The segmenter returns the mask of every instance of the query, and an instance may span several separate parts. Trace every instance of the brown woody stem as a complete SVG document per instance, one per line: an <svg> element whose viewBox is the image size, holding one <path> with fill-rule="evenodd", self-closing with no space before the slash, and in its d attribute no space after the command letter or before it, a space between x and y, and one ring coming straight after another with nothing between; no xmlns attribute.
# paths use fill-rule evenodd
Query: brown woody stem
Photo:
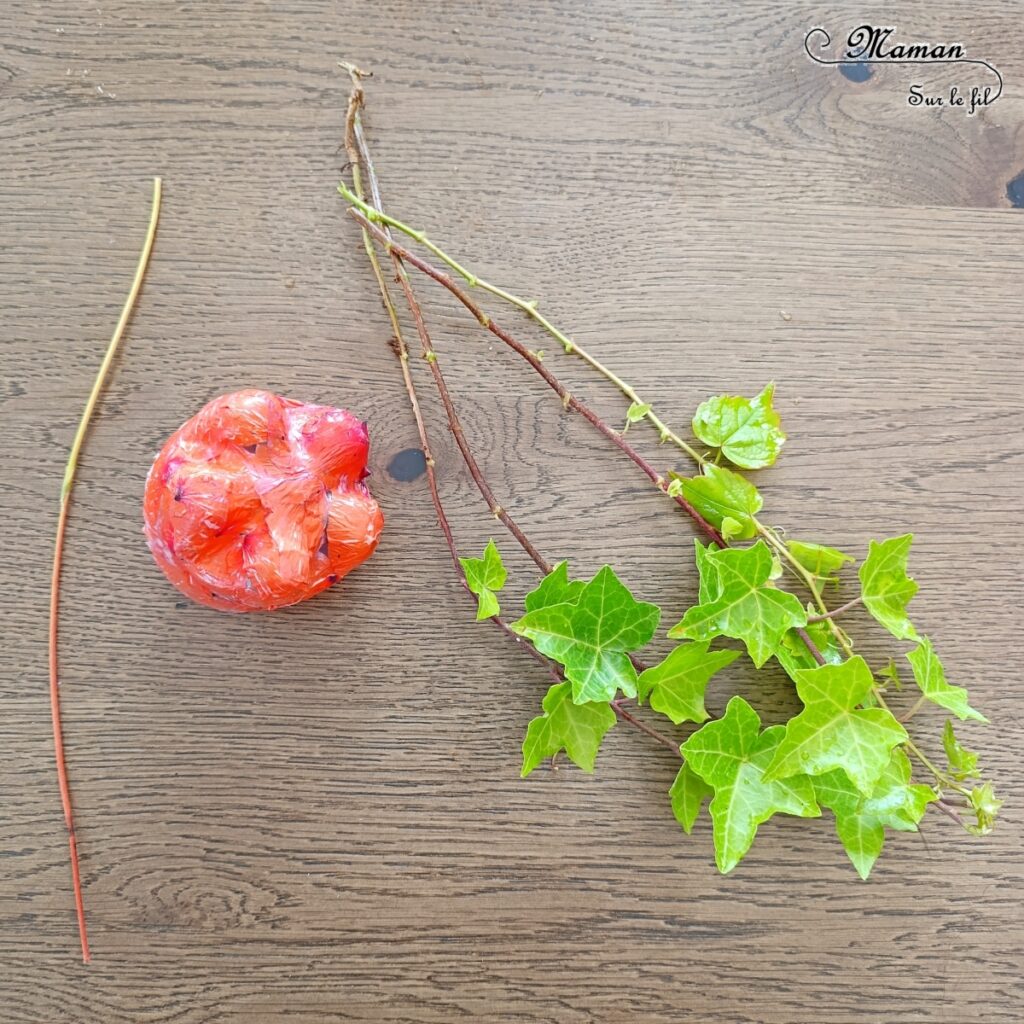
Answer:
<svg viewBox="0 0 1024 1024"><path fill-rule="evenodd" d="M367 222L362 227L364 246L391 323L404 381L426 460L428 481L436 515L462 586L473 597L462 570L454 537L440 498L436 480L435 465L409 364L409 352L388 286L371 240L371 234L381 237L394 265L396 279L401 286L420 338L422 348L443 404L450 429L471 475L491 511L505 526L546 575L552 568L516 523L500 506L473 455L451 398L418 301L402 262L401 254L392 246L389 232L377 230ZM373 207L379 211L383 208L379 185L362 128L360 114L364 96L361 80L367 74L351 63L338 62L350 75L352 87L347 110L345 145L352 171L355 194L364 202L362 175L365 171ZM558 668L529 642L517 634L497 615L491 621L542 664L557 683L564 679ZM678 755L678 746L670 739L640 721L614 701L610 704L617 716L671 749Z"/></svg>
<svg viewBox="0 0 1024 1024"><path fill-rule="evenodd" d="M436 516L461 585L471 599L476 600L469 588L463 573L454 537L441 500L437 482L435 464L427 430L410 370L408 349L394 303L370 236L363 231L364 246L392 327L394 344L425 460L428 484ZM347 110L345 144L357 194L363 195L361 167L365 166L374 201L379 203L379 194L372 165L363 145L359 111L363 102L361 79L366 74L354 65L342 63L353 83ZM529 643L517 634L497 615L491 621L542 664L557 681L561 681L555 666Z"/></svg>

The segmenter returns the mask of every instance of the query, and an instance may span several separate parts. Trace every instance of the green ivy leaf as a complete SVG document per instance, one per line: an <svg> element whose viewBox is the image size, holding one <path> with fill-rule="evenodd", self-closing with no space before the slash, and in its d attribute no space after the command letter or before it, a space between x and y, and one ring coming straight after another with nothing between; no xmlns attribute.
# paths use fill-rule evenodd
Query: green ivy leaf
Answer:
<svg viewBox="0 0 1024 1024"><path fill-rule="evenodd" d="M971 805L976 815L976 824L966 825L967 832L979 836L983 836L988 834L992 831L998 811L1004 802L996 798L993 786L989 781L972 790L970 794Z"/></svg>
<svg viewBox="0 0 1024 1024"><path fill-rule="evenodd" d="M545 759L564 749L569 759L586 772L593 772L595 759L603 736L615 725L616 716L607 703L589 703L579 704L572 702L571 683L563 682L552 686L543 700L542 705L544 714L530 721L523 745L523 763L521 776L525 777Z"/></svg>
<svg viewBox="0 0 1024 1024"><path fill-rule="evenodd" d="M699 406L692 421L693 433L707 445L721 449L723 455L736 465L746 469L757 469L773 464L786 439L785 433L781 430L779 417L772 406L774 383L769 383L754 399L737 396L719 396L708 399Z"/></svg>
<svg viewBox="0 0 1024 1024"><path fill-rule="evenodd" d="M469 588L478 598L477 622L497 615L500 610L499 603L494 592L502 589L506 581L507 573L495 543L491 538L485 548L483 558L459 558Z"/></svg>
<svg viewBox="0 0 1024 1024"><path fill-rule="evenodd" d="M652 406L646 403L633 402L629 407L627 411L627 425L641 421L650 413Z"/></svg>
<svg viewBox="0 0 1024 1024"><path fill-rule="evenodd" d="M987 718L968 704L968 693L965 688L948 684L945 678L944 668L929 639L924 637L916 648L905 654L911 665L916 684L927 699L953 713L961 720L971 719L987 723Z"/></svg>
<svg viewBox="0 0 1024 1024"><path fill-rule="evenodd" d="M819 804L834 811L837 834L860 877L866 880L883 847L885 826L900 831L915 831L929 803L938 798L931 786L911 783L911 765L904 751L897 747L869 795L863 795L842 770L835 770L814 778L814 791Z"/></svg>
<svg viewBox="0 0 1024 1024"><path fill-rule="evenodd" d="M702 722L709 718L704 705L704 694L711 677L721 669L730 664L739 656L739 652L727 650L708 651L709 641L680 644L658 665L648 668L639 675L637 687L640 700L649 699L651 707L656 711L667 716L677 725L685 721Z"/></svg>
<svg viewBox="0 0 1024 1024"><path fill-rule="evenodd" d="M718 576L717 565L709 554L718 549L708 545L704 545L696 537L694 541L695 555L695 561L699 576L699 582L698 603L703 604L713 600L717 597L721 590Z"/></svg>
<svg viewBox="0 0 1024 1024"><path fill-rule="evenodd" d="M565 603L576 604L585 585L583 580L568 580L567 561L561 561L541 581L538 586L525 596L525 607L528 612L552 605Z"/></svg>
<svg viewBox="0 0 1024 1024"><path fill-rule="evenodd" d="M881 669L876 672L877 677L885 681L886 686L890 686L897 692L901 692L902 688L902 683L897 666L894 660L890 658L886 665Z"/></svg>
<svg viewBox="0 0 1024 1024"><path fill-rule="evenodd" d="M564 666L567 679L572 683L573 699L576 703L612 700L620 688L626 696L636 697L637 673L627 654L651 641L660 618L660 609L655 605L636 601L609 566L604 566L579 592L576 602L547 605L527 613L510 627L532 641L541 652Z"/></svg>
<svg viewBox="0 0 1024 1024"><path fill-rule="evenodd" d="M842 769L860 792L869 796L891 758L890 750L907 739L906 731L888 710L880 708L857 708L871 693L874 677L863 658L856 655L840 665L824 665L795 672L796 688L805 709L787 723L784 738L766 772L766 779L777 779L800 773L822 775L834 769Z"/></svg>
<svg viewBox="0 0 1024 1024"><path fill-rule="evenodd" d="M853 557L833 548L814 543L792 540L787 543L787 548L794 559L810 573L823 582L838 582L837 573L844 565L856 561Z"/></svg>
<svg viewBox="0 0 1024 1024"><path fill-rule="evenodd" d="M795 680L795 673L801 670L812 669L819 665L795 629L790 629L784 635L774 655L790 678ZM843 661L844 653L828 624L824 622L807 623L804 628L828 664L839 664Z"/></svg>
<svg viewBox="0 0 1024 1024"><path fill-rule="evenodd" d="M720 530L722 537L727 543L737 539L743 539L742 535L746 529L744 524L730 516L725 516L722 520Z"/></svg>
<svg viewBox="0 0 1024 1024"><path fill-rule="evenodd" d="M943 732L943 745L950 772L957 781L962 781L968 778L977 778L980 774L977 770L979 755L963 746L955 736L952 720L947 720Z"/></svg>
<svg viewBox="0 0 1024 1024"><path fill-rule="evenodd" d="M730 700L724 716L703 726L681 746L681 751L691 769L715 790L709 809L712 816L717 867L724 874L732 870L750 848L758 826L777 812L804 817L818 817L821 811L815 801L812 780L802 775L770 782L763 771L773 758L785 731L779 725L760 732L760 719L752 707L738 695Z"/></svg>
<svg viewBox="0 0 1024 1024"><path fill-rule="evenodd" d="M870 541L868 555L859 570L863 602L872 616L897 639L917 640L918 636L906 613L906 607L917 591L918 586L905 572L913 534L906 534L879 542Z"/></svg>
<svg viewBox="0 0 1024 1024"><path fill-rule="evenodd" d="M681 621L669 631L669 637L690 639L700 641L723 635L742 640L756 666L761 667L777 650L787 629L806 624L806 612L797 597L768 584L774 567L771 551L761 540L747 549L698 550L697 561L701 574L702 602L688 610Z"/></svg>
<svg viewBox="0 0 1024 1024"><path fill-rule="evenodd" d="M708 463L704 467L703 474L692 478L676 477L681 483L683 496L713 525L721 530L726 519L732 520L729 527L732 539L740 540L753 538L757 532L755 517L762 507L762 499L756 487L731 470Z"/></svg>
<svg viewBox="0 0 1024 1024"><path fill-rule="evenodd" d="M706 798L714 793L713 789L698 776L685 762L681 767L669 791L673 813L687 835L691 833L693 825Z"/></svg>

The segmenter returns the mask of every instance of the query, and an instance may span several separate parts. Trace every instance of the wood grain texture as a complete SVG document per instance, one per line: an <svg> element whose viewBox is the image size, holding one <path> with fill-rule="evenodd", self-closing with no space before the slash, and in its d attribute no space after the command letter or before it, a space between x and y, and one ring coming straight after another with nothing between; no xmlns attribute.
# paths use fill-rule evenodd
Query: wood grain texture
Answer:
<svg viewBox="0 0 1024 1024"><path fill-rule="evenodd" d="M354 1021L681 1022L696 1024L1012 1024L1024 1013L1020 580L1024 214L1011 210L1005 184L1024 168L1024 54L1014 0L872 4L615 2L386 3L8 3L0 36L0 248L4 668L0 692L0 1019L11 1024L329 1024ZM855 878L827 820L770 822L733 876L715 875L706 820L686 839L668 813L671 756L621 727L608 737L594 778L566 769L518 780L518 742L544 691L543 673L473 621L451 572L423 483L391 480L387 463L416 439L370 274L335 189L346 84L333 62L343 55L374 69L367 123L388 200L494 278L543 299L551 313L682 424L707 393L749 392L774 378L790 440L779 466L759 476L773 519L793 533L862 552L868 538L915 529L916 616L995 726L967 728L1008 804L998 833L977 842L935 815L924 834L893 837L868 885ZM139 527L143 477L161 441L209 397L243 385L351 407L370 419L375 490L388 518L380 553L334 592L273 616L228 617L180 601L150 561ZM610 559L641 594L679 611L694 595L690 526L517 362L425 284L429 318L479 457L501 497L550 557L570 557L582 573ZM69 533L63 635L65 719L95 963L78 964L63 828L51 759L45 671L48 560L65 449L134 266L154 173L165 177L165 211L147 284L83 459ZM808 61L800 48L807 28L885 20L909 39L960 40L1003 71L1005 96L979 117L906 107L907 69L883 68L861 85ZM459 539L470 549L493 534L421 375L445 498ZM771 720L794 704L785 679L735 670L728 677ZM612 418L623 415L621 400L578 365L551 354L558 373ZM525 559L510 556L519 595L534 578ZM708 707L721 711L730 687L716 680ZM648 454L670 458L637 429Z"/></svg>

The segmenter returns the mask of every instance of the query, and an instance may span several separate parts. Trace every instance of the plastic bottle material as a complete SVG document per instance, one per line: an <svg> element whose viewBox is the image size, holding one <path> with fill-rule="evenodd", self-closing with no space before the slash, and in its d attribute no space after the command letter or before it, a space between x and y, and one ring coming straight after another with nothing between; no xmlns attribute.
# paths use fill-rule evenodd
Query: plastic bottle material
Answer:
<svg viewBox="0 0 1024 1024"><path fill-rule="evenodd" d="M366 424L346 410L302 403L259 390L244 390L216 398L174 433L157 456L147 478L144 500L145 533L152 555L172 584L193 600L216 609L237 612L277 609L304 600L327 588L367 559L375 550L383 524L382 512L365 484L369 440Z"/></svg>

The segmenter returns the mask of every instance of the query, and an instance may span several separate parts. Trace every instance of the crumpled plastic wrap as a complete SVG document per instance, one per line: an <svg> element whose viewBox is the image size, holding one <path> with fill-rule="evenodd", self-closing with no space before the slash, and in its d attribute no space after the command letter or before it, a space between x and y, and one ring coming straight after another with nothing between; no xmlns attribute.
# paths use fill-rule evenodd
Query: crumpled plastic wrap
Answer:
<svg viewBox="0 0 1024 1024"><path fill-rule="evenodd" d="M271 610L303 601L328 587L367 559L375 550L383 524L382 512L365 484L369 440L366 424L346 410L297 402L260 390L244 390L216 398L174 433L157 456L147 478L144 500L145 535L155 560L173 585L196 602L225 611Z"/></svg>

